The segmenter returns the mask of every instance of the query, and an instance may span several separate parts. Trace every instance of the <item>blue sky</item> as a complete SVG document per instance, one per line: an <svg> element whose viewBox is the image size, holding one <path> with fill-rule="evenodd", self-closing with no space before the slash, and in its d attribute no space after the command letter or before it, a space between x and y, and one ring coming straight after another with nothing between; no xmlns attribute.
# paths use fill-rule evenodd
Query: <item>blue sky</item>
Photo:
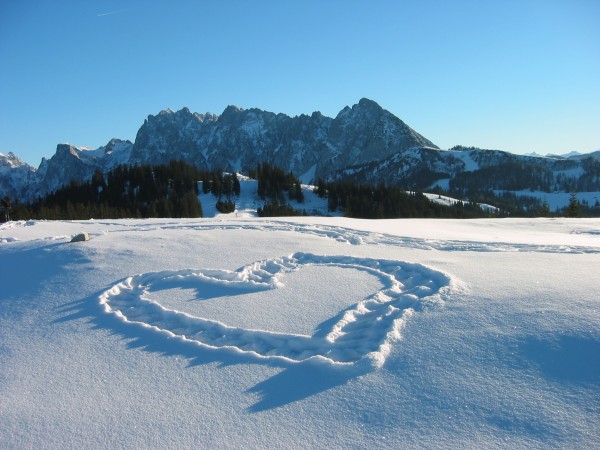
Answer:
<svg viewBox="0 0 600 450"><path fill-rule="evenodd" d="M37 168L42 156L51 157L58 142L97 148L115 137L133 140L146 116L167 108L219 113L229 104L297 115L318 110L333 117L345 106L355 104L363 96L374 100L443 149L459 144L505 150L517 153L588 152L600 149L600 0L445 1L441 0L375 1L332 0L276 1L116 1L4 0L0 2L0 153L12 151Z"/></svg>

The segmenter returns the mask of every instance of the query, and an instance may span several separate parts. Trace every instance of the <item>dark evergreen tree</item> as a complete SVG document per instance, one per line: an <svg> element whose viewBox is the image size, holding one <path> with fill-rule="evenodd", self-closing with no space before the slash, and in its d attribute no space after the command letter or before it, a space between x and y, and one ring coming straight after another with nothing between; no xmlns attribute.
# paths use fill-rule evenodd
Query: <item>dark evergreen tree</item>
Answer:
<svg viewBox="0 0 600 450"><path fill-rule="evenodd" d="M291 198L295 198L295 190L294 186L301 183L292 172L286 173L278 167L272 166L268 163L257 164L256 169L252 172L255 176L258 183L257 191L259 196L263 199L268 199L275 203L285 204L285 192Z"/></svg>
<svg viewBox="0 0 600 450"><path fill-rule="evenodd" d="M224 213L231 213L235 211L235 204L233 201L229 200L218 200L216 204L216 208L219 212Z"/></svg>
<svg viewBox="0 0 600 450"><path fill-rule="evenodd" d="M234 195L239 197L241 192L240 182L238 178L237 174L233 174L233 193Z"/></svg>
<svg viewBox="0 0 600 450"><path fill-rule="evenodd" d="M297 210L288 204L285 203L281 204L275 201L274 202L268 203L257 209L257 214L261 217L270 217L293 216L297 216L305 214Z"/></svg>
<svg viewBox="0 0 600 450"><path fill-rule="evenodd" d="M293 189L290 189L289 194L290 199L295 200L300 203L304 203L304 195L302 190L301 185L299 182L295 182L293 186L294 186Z"/></svg>
<svg viewBox="0 0 600 450"><path fill-rule="evenodd" d="M0 205L2 206L3 212L3 216L2 214L3 220L4 222L8 222L11 220L10 215L11 210L12 206L10 197L8 196L4 196L0 201Z"/></svg>
<svg viewBox="0 0 600 450"><path fill-rule="evenodd" d="M566 216L575 218L576 217L580 217L581 215L581 211L580 204L576 197L576 192L575 194L574 192L570 194L569 204L566 210Z"/></svg>
<svg viewBox="0 0 600 450"><path fill-rule="evenodd" d="M320 178L317 180L316 193L320 198L325 198L327 195L327 189L326 184L323 178Z"/></svg>

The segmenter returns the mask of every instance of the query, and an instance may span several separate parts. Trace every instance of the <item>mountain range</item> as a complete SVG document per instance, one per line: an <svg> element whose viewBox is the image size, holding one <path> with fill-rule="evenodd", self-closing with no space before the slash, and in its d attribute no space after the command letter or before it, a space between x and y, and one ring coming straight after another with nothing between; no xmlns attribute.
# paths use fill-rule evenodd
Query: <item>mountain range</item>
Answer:
<svg viewBox="0 0 600 450"><path fill-rule="evenodd" d="M155 165L180 160L208 169L221 168L232 171L245 171L260 162L267 162L293 172L307 183L321 177L326 179L351 178L364 182L394 184L413 189L439 188L466 193L473 189L569 191L576 190L600 190L600 151L587 155L575 155L567 158L515 155L504 151L459 147L442 150L374 101L363 98L355 105L342 109L335 118L326 117L319 112L292 117L252 108L247 110L228 105L221 115L192 113L187 107L178 111L164 110L156 115L149 115L138 131L134 142L112 138L105 146L93 150L60 143L50 159L43 158L37 170L23 162L15 154L0 155L0 194L28 201L53 191L73 180L89 179L95 171L106 172L121 164L146 164Z"/></svg>

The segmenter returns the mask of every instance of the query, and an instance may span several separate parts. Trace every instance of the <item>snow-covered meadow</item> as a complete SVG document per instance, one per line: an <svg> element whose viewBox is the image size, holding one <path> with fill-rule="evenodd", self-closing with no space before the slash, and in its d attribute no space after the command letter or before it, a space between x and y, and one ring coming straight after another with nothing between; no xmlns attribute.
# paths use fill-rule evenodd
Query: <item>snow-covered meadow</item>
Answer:
<svg viewBox="0 0 600 450"><path fill-rule="evenodd" d="M262 219L241 213L207 219L101 220L66 222L11 222L0 226L0 448L598 448L600 444L600 219L397 220L373 221L328 217ZM72 235L84 231L92 238L88 242L68 243Z"/></svg>

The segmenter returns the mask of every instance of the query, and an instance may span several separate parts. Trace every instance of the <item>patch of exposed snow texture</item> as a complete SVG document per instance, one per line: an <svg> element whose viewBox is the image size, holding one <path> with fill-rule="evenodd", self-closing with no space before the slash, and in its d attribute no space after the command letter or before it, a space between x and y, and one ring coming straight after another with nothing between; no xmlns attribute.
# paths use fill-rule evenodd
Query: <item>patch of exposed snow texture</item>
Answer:
<svg viewBox="0 0 600 450"><path fill-rule="evenodd" d="M461 150L463 151L456 151L450 152L464 163L464 171L474 171L479 169L479 165L472 157L472 151L467 151Z"/></svg>
<svg viewBox="0 0 600 450"><path fill-rule="evenodd" d="M600 444L600 310L596 271L600 261L600 219L372 220L314 217L267 219L224 215L209 219L181 219L11 222L0 225L0 435L5 448L369 448L597 448ZM85 232L91 239L82 245L68 244L72 235Z"/></svg>
<svg viewBox="0 0 600 450"><path fill-rule="evenodd" d="M451 279L443 274L424 267L403 262L338 256L323 256L296 252L292 256L258 262L234 271L211 269L191 269L143 274L130 277L102 294L99 299L106 312L113 314L126 323L132 323L200 346L250 354L260 359L278 359L288 362L314 362L319 364L352 365L365 369L382 367L394 341L400 339L400 333L407 319L426 305L434 303L439 290L450 285ZM200 292L219 290L221 295L237 295L283 287L281 277L285 274L303 269L308 266L320 266L353 269L371 274L381 281L383 288L349 308L327 329L321 331L318 336L277 333L261 330L232 327L220 322L168 309L147 297L148 291L160 291L175 286Z"/></svg>

